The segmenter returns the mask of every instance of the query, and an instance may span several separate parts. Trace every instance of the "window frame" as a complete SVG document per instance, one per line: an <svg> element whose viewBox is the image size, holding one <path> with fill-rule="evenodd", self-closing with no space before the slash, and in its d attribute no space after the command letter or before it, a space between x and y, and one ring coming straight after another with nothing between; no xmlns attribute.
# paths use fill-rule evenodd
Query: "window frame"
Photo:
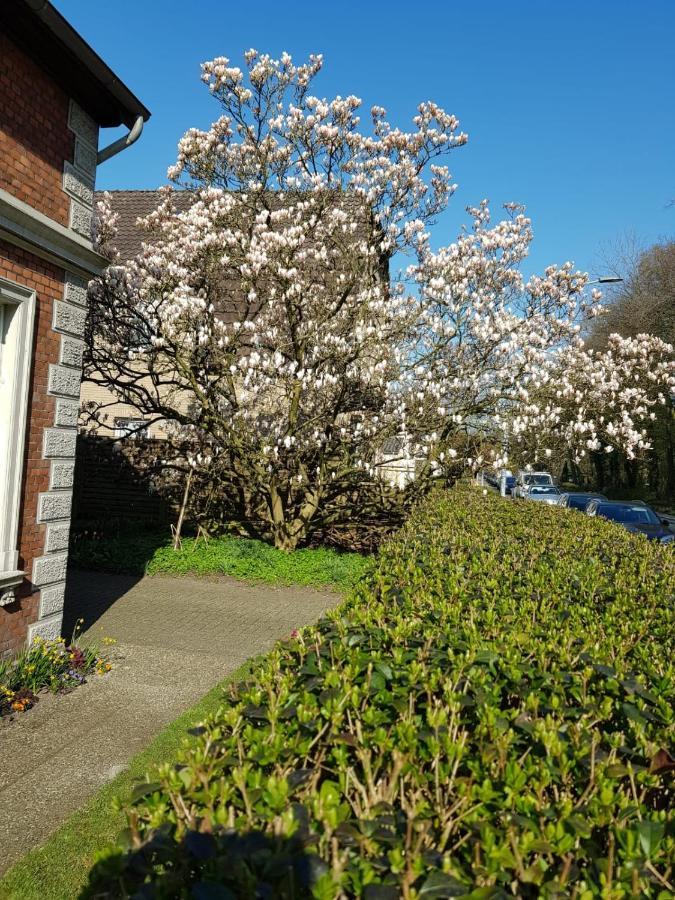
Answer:
<svg viewBox="0 0 675 900"><path fill-rule="evenodd" d="M128 438L135 439L142 439L144 440L149 438L149 428L150 422L142 417L126 416L115 416L113 423L113 434L115 440L123 440ZM122 422L135 424L129 426L125 426L121 424ZM141 423L145 424L141 429Z"/></svg>
<svg viewBox="0 0 675 900"><path fill-rule="evenodd" d="M14 342L12 384L9 402L6 467L4 473L4 484L0 484L0 606L13 601L12 587L23 581L25 573L18 569L19 551L19 523L22 495L28 405L33 361L33 342L36 305L36 291L4 278L0 276L0 304L15 307L11 328Z"/></svg>

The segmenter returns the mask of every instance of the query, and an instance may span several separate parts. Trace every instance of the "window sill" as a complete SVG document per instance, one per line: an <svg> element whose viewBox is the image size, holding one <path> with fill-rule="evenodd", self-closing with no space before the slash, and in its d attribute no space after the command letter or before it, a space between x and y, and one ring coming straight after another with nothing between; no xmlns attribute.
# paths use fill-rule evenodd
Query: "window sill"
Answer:
<svg viewBox="0 0 675 900"><path fill-rule="evenodd" d="M9 572L0 572L0 607L12 604L16 601L15 590L23 581L25 577L25 572L17 570Z"/></svg>

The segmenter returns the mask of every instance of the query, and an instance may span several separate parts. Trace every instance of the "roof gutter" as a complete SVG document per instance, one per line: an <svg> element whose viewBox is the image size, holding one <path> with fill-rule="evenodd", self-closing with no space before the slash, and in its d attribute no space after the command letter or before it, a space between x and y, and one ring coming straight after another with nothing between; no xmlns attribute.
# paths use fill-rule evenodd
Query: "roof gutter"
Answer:
<svg viewBox="0 0 675 900"><path fill-rule="evenodd" d="M138 140L143 130L144 122L143 116L139 115L136 119L132 127L127 134L122 137L101 150L97 154L97 166L126 149Z"/></svg>
<svg viewBox="0 0 675 900"><path fill-rule="evenodd" d="M90 71L92 75L116 102L120 115L121 122L130 127L130 134L138 128L138 117L147 120L150 116L150 112L121 81L109 67L60 14L48 0L24 0L25 4L42 22L57 39ZM136 133L134 140L140 135L140 128ZM129 141L124 146L129 146L133 141Z"/></svg>

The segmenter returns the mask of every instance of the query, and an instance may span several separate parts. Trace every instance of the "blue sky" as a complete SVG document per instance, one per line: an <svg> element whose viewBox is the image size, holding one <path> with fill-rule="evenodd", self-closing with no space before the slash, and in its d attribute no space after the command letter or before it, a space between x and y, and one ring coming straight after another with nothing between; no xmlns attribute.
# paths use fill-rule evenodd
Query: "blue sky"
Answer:
<svg viewBox="0 0 675 900"><path fill-rule="evenodd" d="M436 228L434 243L450 243L464 219L464 207L488 196L495 213L504 201L525 203L534 225L535 240L526 271L571 259L581 268L599 274L601 249L629 232L646 244L675 234L675 185L675 3L670 0L592 0L552 3L545 0L374 2L346 0L338 4L260 1L238 4L216 0L117 0L113 3L93 3L89 0L55 0L56 6L153 113L139 144L100 167L97 188L153 188L165 182L166 168L174 161L176 142L188 127L208 127L219 109L199 79L199 62L223 54L239 64L244 50L251 47L276 55L287 49L298 61L312 51L325 54L324 70L315 85L320 96L357 94L367 106L384 105L396 126L407 127L418 101L431 99L458 116L470 142L450 155L449 165L459 189Z"/></svg>

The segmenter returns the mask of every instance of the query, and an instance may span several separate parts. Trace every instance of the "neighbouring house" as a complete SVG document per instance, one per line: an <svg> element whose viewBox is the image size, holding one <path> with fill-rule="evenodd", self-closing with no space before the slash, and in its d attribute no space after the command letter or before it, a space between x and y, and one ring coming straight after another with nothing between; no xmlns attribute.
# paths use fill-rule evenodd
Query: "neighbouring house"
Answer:
<svg viewBox="0 0 675 900"><path fill-rule="evenodd" d="M416 456L412 454L407 441L400 437L394 437L386 440L383 445L378 461L378 471L381 477L388 483L402 490L416 478L419 470L425 460L423 456Z"/></svg>
<svg viewBox="0 0 675 900"><path fill-rule="evenodd" d="M81 404L82 413L80 423L84 431L94 431L101 437L120 439L129 436L140 438L163 438L166 434L166 423L162 421L148 421L143 412L132 405L124 402L107 386L92 380L82 381ZM162 197L157 190L114 190L106 193L110 199L112 208L118 216L116 223L117 232L114 243L122 262L127 262L140 253L144 241L150 240L150 236L137 225L139 218L144 218L157 209ZM187 209L194 196L190 192L176 191L173 197L174 204L178 210ZM97 410L96 421L87 415L87 409ZM96 192L95 203L102 199L105 194Z"/></svg>
<svg viewBox="0 0 675 900"><path fill-rule="evenodd" d="M107 263L91 246L91 223L96 166L135 141L150 113L47 0L4 0L0 5L0 657L38 636L49 638L60 635L65 585L88 280ZM99 128L126 126L129 133L99 151Z"/></svg>

